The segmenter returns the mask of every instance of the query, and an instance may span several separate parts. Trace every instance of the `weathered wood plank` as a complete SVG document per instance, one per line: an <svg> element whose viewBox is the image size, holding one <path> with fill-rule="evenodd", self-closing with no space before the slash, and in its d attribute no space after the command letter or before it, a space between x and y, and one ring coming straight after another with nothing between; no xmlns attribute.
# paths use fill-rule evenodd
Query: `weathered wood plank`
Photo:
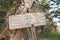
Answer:
<svg viewBox="0 0 60 40"><path fill-rule="evenodd" d="M36 31L34 25L32 23L31 28L32 36L32 40L36 40Z"/></svg>
<svg viewBox="0 0 60 40"><path fill-rule="evenodd" d="M17 29L24 28L31 27L31 24L34 24L34 26L46 25L45 15L44 15L41 13L30 13L28 14L27 12L26 14L16 15L9 16L9 28L12 29Z"/></svg>

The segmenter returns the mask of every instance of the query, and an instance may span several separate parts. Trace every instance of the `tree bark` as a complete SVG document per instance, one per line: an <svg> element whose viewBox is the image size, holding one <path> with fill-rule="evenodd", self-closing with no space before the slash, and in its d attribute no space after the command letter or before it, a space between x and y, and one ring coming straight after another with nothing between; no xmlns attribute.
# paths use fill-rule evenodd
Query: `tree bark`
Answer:
<svg viewBox="0 0 60 40"><path fill-rule="evenodd" d="M16 31L15 35L10 35L12 36L10 36L10 40L22 40L23 34L23 30L21 29L16 30L12 30L14 31L13 34L14 34L15 31Z"/></svg>

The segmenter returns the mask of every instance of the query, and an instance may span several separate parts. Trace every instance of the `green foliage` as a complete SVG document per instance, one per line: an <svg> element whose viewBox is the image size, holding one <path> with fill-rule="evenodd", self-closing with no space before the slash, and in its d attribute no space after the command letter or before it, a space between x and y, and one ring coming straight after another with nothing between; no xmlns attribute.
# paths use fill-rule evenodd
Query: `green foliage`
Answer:
<svg viewBox="0 0 60 40"><path fill-rule="evenodd" d="M0 1L0 11L5 12L7 12L12 5L13 1L14 0L4 0Z"/></svg>
<svg viewBox="0 0 60 40"><path fill-rule="evenodd" d="M38 4L45 6L47 3L48 5L48 0L40 0L42 1Z"/></svg>
<svg viewBox="0 0 60 40"><path fill-rule="evenodd" d="M3 27L4 20L2 19L0 19L0 33L2 31Z"/></svg>
<svg viewBox="0 0 60 40"><path fill-rule="evenodd" d="M17 6L15 5L17 4L13 4L14 0L4 0L0 1L0 12L8 12L10 8Z"/></svg>
<svg viewBox="0 0 60 40"><path fill-rule="evenodd" d="M42 37L38 37L37 35L37 40L46 40L44 39L49 40L60 40L60 34L56 32L51 33L50 31L50 35L48 32L49 36L46 37L48 38L44 38L44 36ZM40 34L40 36L41 36L41 35Z"/></svg>
<svg viewBox="0 0 60 40"><path fill-rule="evenodd" d="M1 6L6 7L10 7L12 4L13 0L2 0L0 3Z"/></svg>
<svg viewBox="0 0 60 40"><path fill-rule="evenodd" d="M44 12L45 12L49 9L48 0L42 0L38 2L39 5L43 11Z"/></svg>

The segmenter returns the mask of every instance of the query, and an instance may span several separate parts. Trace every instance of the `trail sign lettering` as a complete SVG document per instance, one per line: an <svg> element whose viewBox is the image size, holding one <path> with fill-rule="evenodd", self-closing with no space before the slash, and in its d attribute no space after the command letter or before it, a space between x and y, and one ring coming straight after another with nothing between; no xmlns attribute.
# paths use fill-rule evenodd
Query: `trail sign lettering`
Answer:
<svg viewBox="0 0 60 40"><path fill-rule="evenodd" d="M34 24L34 26L46 25L46 22L44 14L40 13L28 13L24 14L16 15L9 16L9 29L17 29L22 28L31 27L31 24Z"/></svg>

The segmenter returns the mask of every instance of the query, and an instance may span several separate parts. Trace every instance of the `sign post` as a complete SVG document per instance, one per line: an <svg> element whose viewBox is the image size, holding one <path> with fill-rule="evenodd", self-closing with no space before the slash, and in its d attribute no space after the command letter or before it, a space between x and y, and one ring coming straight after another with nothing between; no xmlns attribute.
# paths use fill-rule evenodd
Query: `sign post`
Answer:
<svg viewBox="0 0 60 40"><path fill-rule="evenodd" d="M36 40L36 32L35 28L33 24L31 24L31 28L32 36L32 40Z"/></svg>

